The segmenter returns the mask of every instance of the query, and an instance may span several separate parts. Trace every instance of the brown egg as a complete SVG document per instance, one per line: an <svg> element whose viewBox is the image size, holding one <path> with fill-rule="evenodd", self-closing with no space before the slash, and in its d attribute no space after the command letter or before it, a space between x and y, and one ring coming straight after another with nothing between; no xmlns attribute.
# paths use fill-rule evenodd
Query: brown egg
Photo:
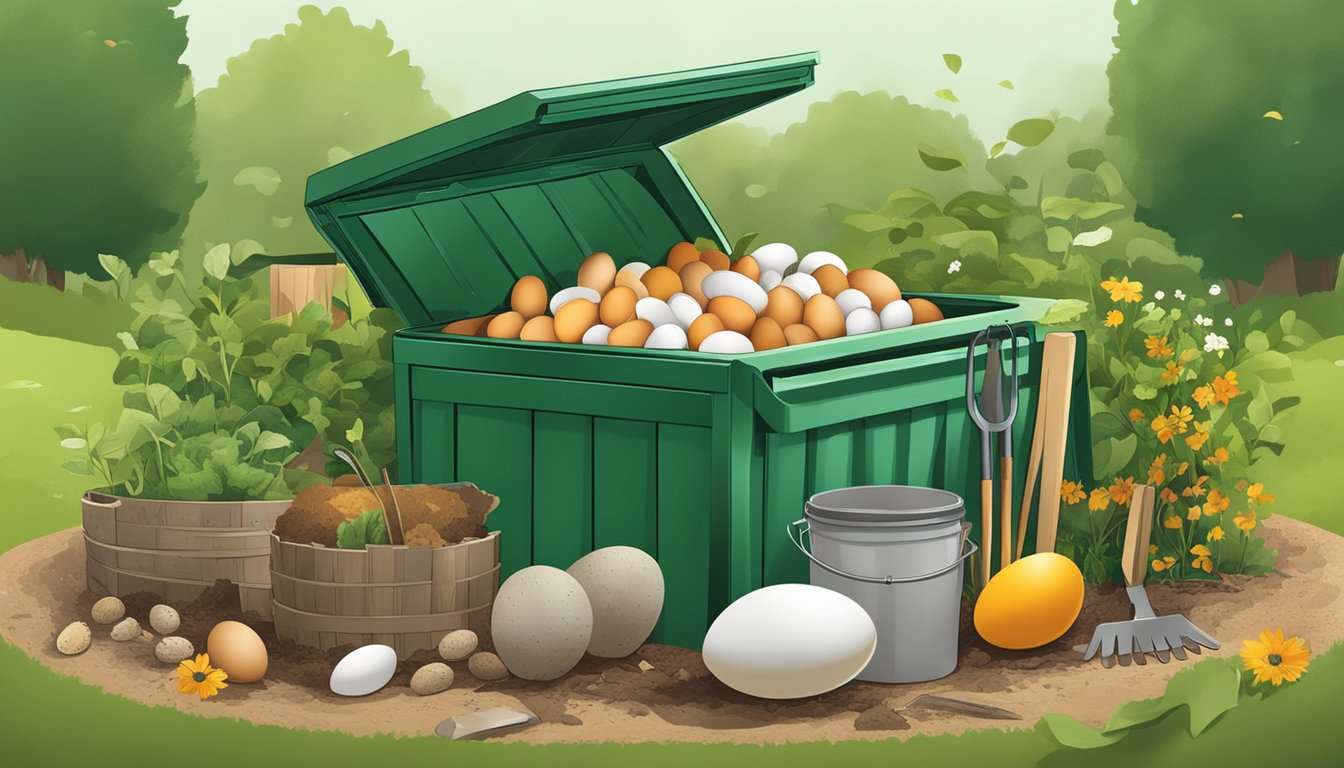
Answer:
<svg viewBox="0 0 1344 768"><path fill-rule="evenodd" d="M943 312L933 303L923 298L912 298L908 300L912 312L914 324L918 324L943 320L944 316Z"/></svg>
<svg viewBox="0 0 1344 768"><path fill-rule="evenodd" d="M901 293L896 283L886 274L874 269L863 268L850 271L848 275L848 287L861 291L871 300L872 310L879 313L890 302L901 298Z"/></svg>
<svg viewBox="0 0 1344 768"><path fill-rule="evenodd" d="M599 309L599 316L602 323L612 328L635 318L635 307L639 298L632 288L624 286L615 286L603 296Z"/></svg>
<svg viewBox="0 0 1344 768"><path fill-rule="evenodd" d="M445 325L441 330L442 333L475 336L485 327L494 316L492 315L462 319Z"/></svg>
<svg viewBox="0 0 1344 768"><path fill-rule="evenodd" d="M554 342L559 340L556 334L554 319L546 315L540 315L527 321L520 331L519 338L526 341L549 342Z"/></svg>
<svg viewBox="0 0 1344 768"><path fill-rule="evenodd" d="M749 333L757 318L756 314L750 305L738 298L724 295L713 298L708 303L708 312L715 314L722 322L725 329L737 332L745 335Z"/></svg>
<svg viewBox="0 0 1344 768"><path fill-rule="evenodd" d="M755 323L749 335L750 340L755 351L761 351L780 348L787 345L787 339L780 325L773 319L769 317L759 317Z"/></svg>
<svg viewBox="0 0 1344 768"><path fill-rule="evenodd" d="M263 678L268 668L268 655L266 647L260 636L250 627L238 621L222 621L215 625L207 636L206 649L212 665L227 672L229 684L255 682Z"/></svg>
<svg viewBox="0 0 1344 768"><path fill-rule="evenodd" d="M513 288L510 297L510 303L511 309L521 315L525 320L546 313L549 297L544 283L536 276L528 275L519 279Z"/></svg>
<svg viewBox="0 0 1344 768"><path fill-rule="evenodd" d="M759 281L761 273L759 265L754 257L750 255L744 255L735 262L732 263L731 270L744 275L755 281ZM759 346L756 351L760 351Z"/></svg>
<svg viewBox="0 0 1344 768"><path fill-rule="evenodd" d="M482 319L484 322L474 335L483 338L488 336L487 331L490 322L492 322L499 314L491 314L483 317Z"/></svg>
<svg viewBox="0 0 1344 768"><path fill-rule="evenodd" d="M676 244L669 250L666 260L666 266L678 272L687 264L698 261L700 257L700 253L693 243L683 241Z"/></svg>
<svg viewBox="0 0 1344 768"><path fill-rule="evenodd" d="M640 319L636 319L624 323L612 329L608 337L608 346L625 347L642 347L654 329L653 323Z"/></svg>
<svg viewBox="0 0 1344 768"><path fill-rule="evenodd" d="M700 288L705 277L713 272L712 266L700 261L694 261L682 267L679 274L683 286L682 290L697 300L702 309L707 305L708 299Z"/></svg>
<svg viewBox="0 0 1344 768"><path fill-rule="evenodd" d="M712 269L716 271L729 269L731 265L731 261L727 254L715 249L710 249L700 252L700 259L701 261L710 265Z"/></svg>
<svg viewBox="0 0 1344 768"><path fill-rule="evenodd" d="M560 341L568 343L578 343L582 340L584 333L598 323L599 311L599 305L587 299L574 299L564 304L557 312L554 319L554 334Z"/></svg>
<svg viewBox="0 0 1344 768"><path fill-rule="evenodd" d="M818 336L809 326L800 323L784 327L783 332L789 346L810 343L820 340Z"/></svg>
<svg viewBox="0 0 1344 768"><path fill-rule="evenodd" d="M838 305L832 297L824 294L819 294L809 299L804 308L803 322L813 330L821 340L825 340L835 338L845 334L845 318Z"/></svg>
<svg viewBox="0 0 1344 768"><path fill-rule="evenodd" d="M632 271L624 270L626 271L618 271L614 282L615 286L627 287L633 291L636 295L637 299L648 297L649 295L648 289L638 276Z"/></svg>
<svg viewBox="0 0 1344 768"><path fill-rule="evenodd" d="M597 252L588 256L580 265L577 276L577 285L597 291L599 295L603 295L612 288L617 270L614 260L607 252Z"/></svg>
<svg viewBox="0 0 1344 768"><path fill-rule="evenodd" d="M527 320L518 311L511 311L500 314L490 321L486 329L486 335L491 338L504 339L518 339Z"/></svg>
<svg viewBox="0 0 1344 768"><path fill-rule="evenodd" d="M803 317L804 303L800 295L791 288L781 285L771 289L767 295L767 305L762 314L775 320L782 328L801 323Z"/></svg>
<svg viewBox="0 0 1344 768"><path fill-rule="evenodd" d="M725 330L724 324L717 315L708 312L699 316L692 322L687 331L689 349L694 350L698 349L702 341L710 335L719 331Z"/></svg>
<svg viewBox="0 0 1344 768"><path fill-rule="evenodd" d="M817 282L825 295L834 298L842 291L850 287L845 273L832 264L826 264L811 272L812 276Z"/></svg>
<svg viewBox="0 0 1344 768"><path fill-rule="evenodd" d="M641 279L648 291L648 295L665 301L674 294L682 290L682 284L677 272L665 265L652 268L645 272Z"/></svg>

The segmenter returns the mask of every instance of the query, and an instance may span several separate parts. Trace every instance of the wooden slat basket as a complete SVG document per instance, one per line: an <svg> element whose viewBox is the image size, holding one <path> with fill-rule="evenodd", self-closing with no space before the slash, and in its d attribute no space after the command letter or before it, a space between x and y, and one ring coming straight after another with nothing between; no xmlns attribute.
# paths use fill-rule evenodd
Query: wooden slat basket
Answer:
<svg viewBox="0 0 1344 768"><path fill-rule="evenodd" d="M157 594L175 607L194 599L221 578L237 583L243 610L256 610L265 621L271 618L270 579L270 532L277 517L289 507L290 500L227 502L197 502L131 498L90 491L82 499L88 587L95 593L122 596L141 591Z"/></svg>

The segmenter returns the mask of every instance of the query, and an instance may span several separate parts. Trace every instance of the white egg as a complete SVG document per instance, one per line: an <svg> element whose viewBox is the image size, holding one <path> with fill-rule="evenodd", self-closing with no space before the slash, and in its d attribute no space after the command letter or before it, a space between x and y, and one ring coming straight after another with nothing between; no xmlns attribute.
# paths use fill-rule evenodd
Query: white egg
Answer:
<svg viewBox="0 0 1344 768"><path fill-rule="evenodd" d="M612 329L608 326L603 324L597 324L588 329L584 334L580 343L592 345L607 345L609 335Z"/></svg>
<svg viewBox="0 0 1344 768"><path fill-rule="evenodd" d="M586 299L598 304L601 300L601 295L596 291L590 288L579 286L575 286L559 290L551 299L549 306L550 313L553 317L560 308L570 301L577 299Z"/></svg>
<svg viewBox="0 0 1344 768"><path fill-rule="evenodd" d="M753 352L754 348L748 337L733 331L724 330L713 333L706 337L699 346L698 351L703 352L726 354L741 354Z"/></svg>
<svg viewBox="0 0 1344 768"><path fill-rule="evenodd" d="M913 324L913 312L907 300L898 299L889 302L882 310L880 314L880 321L882 329L902 328Z"/></svg>
<svg viewBox="0 0 1344 768"><path fill-rule="evenodd" d="M866 611L850 598L822 587L800 584L780 584L753 591L733 602L716 618L705 637L701 654L707 667L723 684L748 695L771 699L790 699L814 696L839 688L860 673L870 660L876 648L876 629Z"/></svg>
<svg viewBox="0 0 1344 768"><path fill-rule="evenodd" d="M809 274L796 273L783 277L782 284L796 292L806 302L816 295L822 293L821 288L816 279Z"/></svg>
<svg viewBox="0 0 1344 768"><path fill-rule="evenodd" d="M388 645L372 644L353 649L337 663L330 676L329 685L331 691L342 696L354 697L363 696L376 692L388 684L396 671L398 661L396 651Z"/></svg>
<svg viewBox="0 0 1344 768"><path fill-rule="evenodd" d="M845 327L847 336L852 336L875 332L882 329L878 314L866 307L859 307L846 315Z"/></svg>
<svg viewBox="0 0 1344 768"><path fill-rule="evenodd" d="M779 272L771 270L766 270L762 272L758 283L764 291L768 292L782 283L783 279L783 275Z"/></svg>
<svg viewBox="0 0 1344 768"><path fill-rule="evenodd" d="M871 299L864 293L856 289L850 288L841 291L835 298L836 303L838 304L843 315L847 316L856 309L860 308L871 309L872 305Z"/></svg>
<svg viewBox="0 0 1344 768"><path fill-rule="evenodd" d="M644 348L653 349L684 350L688 348L688 336L681 326L675 323L669 323L655 328L644 344Z"/></svg>
<svg viewBox="0 0 1344 768"><path fill-rule="evenodd" d="M770 243L756 248L751 254L756 260L762 271L772 271L783 275L788 268L797 262L798 256L796 249L786 243Z"/></svg>
<svg viewBox="0 0 1344 768"><path fill-rule="evenodd" d="M570 671L581 659L591 640L593 625L593 615L590 602L579 582L565 572L549 566L531 566L513 573L500 588L492 606L491 631L496 653L510 672L521 678L540 681L556 679Z"/></svg>
<svg viewBox="0 0 1344 768"><path fill-rule="evenodd" d="M635 277L639 278L652 267L648 264L643 262L631 262L619 268L618 273L623 272L631 272Z"/></svg>
<svg viewBox="0 0 1344 768"><path fill-rule="evenodd" d="M764 310L768 301L766 293L757 282L743 274L727 270L719 270L706 275L701 284L701 290L707 298L711 299L721 296L731 296L747 302L757 314Z"/></svg>
<svg viewBox="0 0 1344 768"><path fill-rule="evenodd" d="M703 313L699 303L694 297L684 293L677 293L668 298L668 304L680 326L684 329L688 329L691 323Z"/></svg>
<svg viewBox="0 0 1344 768"><path fill-rule="evenodd" d="M677 318L668 303L655 297L646 297L638 300L635 309L636 317L649 322L656 328L663 325L677 324Z"/></svg>
<svg viewBox="0 0 1344 768"><path fill-rule="evenodd" d="M835 254L827 251L814 251L803 257L798 264L797 272L801 274L810 274L825 264L835 265L842 273L847 273L848 269L843 260Z"/></svg>
<svg viewBox="0 0 1344 768"><path fill-rule="evenodd" d="M626 546L612 546L596 550L579 559L567 570L582 586L591 603L593 614L593 630L587 653L604 658L623 658L633 653L648 639L658 620L664 600L664 579L657 561L642 550Z"/></svg>

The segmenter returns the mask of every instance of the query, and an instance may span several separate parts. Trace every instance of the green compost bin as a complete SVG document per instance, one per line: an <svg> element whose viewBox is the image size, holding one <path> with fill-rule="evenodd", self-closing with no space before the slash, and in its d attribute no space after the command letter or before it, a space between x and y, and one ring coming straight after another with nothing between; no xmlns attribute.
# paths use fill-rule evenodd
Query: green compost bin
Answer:
<svg viewBox="0 0 1344 768"><path fill-rule="evenodd" d="M698 649L711 620L733 599L767 584L808 581L807 562L785 535L810 493L859 484L913 484L950 489L967 499L972 521L978 521L978 436L964 406L965 348L971 336L991 323L1014 322L1031 342L1019 354L1021 377L1014 450L1027 454L1044 329L1034 324L1051 302L1017 297L938 295L945 321L744 355L602 347L475 338L440 332L449 321L500 311L518 277L537 274L552 291L575 284L577 266L591 251L608 251L619 262L662 263L671 244L704 236L724 244L726 238L662 145L811 85L817 55L804 54L698 70L529 92L346 161L310 177L306 201L311 217L375 302L394 308L409 325L394 337L399 480L414 483L472 481L502 498L489 526L502 531L502 576L536 563L565 568L593 548L630 544L658 558L666 581L666 600L654 640ZM1068 476L1090 474L1084 347L1079 343ZM1016 494L1021 497L1025 461L1019 461Z"/></svg>

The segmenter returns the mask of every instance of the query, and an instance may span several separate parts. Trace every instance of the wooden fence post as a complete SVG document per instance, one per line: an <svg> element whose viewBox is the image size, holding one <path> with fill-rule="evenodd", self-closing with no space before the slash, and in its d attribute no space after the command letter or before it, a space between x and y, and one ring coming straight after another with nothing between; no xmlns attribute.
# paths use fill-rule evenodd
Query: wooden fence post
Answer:
<svg viewBox="0 0 1344 768"><path fill-rule="evenodd" d="M333 306L333 298L346 281L346 268L344 264L312 265L273 264L269 266L270 286L270 315L274 318L297 313L310 302L316 301L333 311L333 328L341 327L349 319L345 311Z"/></svg>

